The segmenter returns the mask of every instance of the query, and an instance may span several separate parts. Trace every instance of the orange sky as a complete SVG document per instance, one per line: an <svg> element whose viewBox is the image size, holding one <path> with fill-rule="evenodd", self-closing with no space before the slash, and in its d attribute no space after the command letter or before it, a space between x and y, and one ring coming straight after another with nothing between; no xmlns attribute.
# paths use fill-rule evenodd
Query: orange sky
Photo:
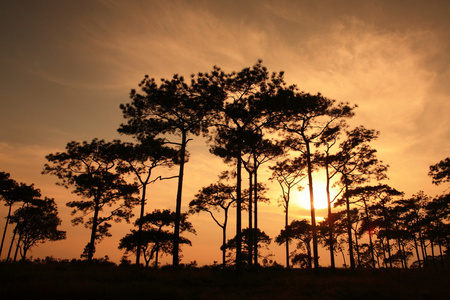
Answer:
<svg viewBox="0 0 450 300"><path fill-rule="evenodd" d="M356 116L350 123L380 130L382 135L374 144L382 160L390 166L388 183L410 196L420 190L432 195L442 192L443 187L433 187L427 174L429 166L448 156L450 151L450 127L448 115L450 111L450 21L448 17L450 1L164 1L0 1L0 171L9 172L15 180L35 184L45 196L56 198L68 237L66 241L49 243L33 249L31 255L38 257L49 255L62 258L78 258L89 237L89 231L81 227L72 227L65 203L75 198L68 191L55 185L56 178L40 174L47 154L63 150L67 142L89 140L96 137L108 140L119 137L115 130L123 120L118 104L127 102L130 89L135 88L145 74L155 78L170 77L176 72L184 75L209 70L216 64L229 72L253 65L260 58L270 71L285 71L287 83L296 83L302 90L358 105ZM192 156L186 168L187 177L183 200L184 208L200 188L211 183L223 169L220 160L210 155L203 140L199 138L188 145ZM184 247L184 262L195 260L202 264L220 261L220 230L206 213L191 218L198 236L186 236L193 241L193 247ZM274 238L283 225L282 208L277 206L278 186L272 185L272 204L261 207L260 228ZM154 184L151 189L148 211L158 208L175 208L175 181ZM117 249L118 241L132 226L127 224L113 224L112 238L106 238L97 249L96 257L107 254L117 261L122 255ZM309 217L307 210L292 206L291 218ZM282 248L272 245L271 250L280 264L284 262ZM1 227L7 211L2 205L0 212ZM229 238L236 232L231 221ZM327 265L327 258L324 254L320 264Z"/></svg>

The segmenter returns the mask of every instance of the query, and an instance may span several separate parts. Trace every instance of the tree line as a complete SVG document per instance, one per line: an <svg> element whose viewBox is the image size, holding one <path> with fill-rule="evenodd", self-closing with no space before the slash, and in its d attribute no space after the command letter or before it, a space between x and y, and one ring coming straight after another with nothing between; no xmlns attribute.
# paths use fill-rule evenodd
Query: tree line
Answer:
<svg viewBox="0 0 450 300"><path fill-rule="evenodd" d="M370 144L380 133L360 125L351 129L347 122L355 113L356 105L328 99L319 93L314 95L300 91L296 85L287 85L283 72L270 73L260 60L254 65L237 72L228 73L216 66L208 73L196 73L188 79L176 74L170 79L157 80L146 76L130 94L130 102L120 105L125 121L118 129L118 133L132 138L133 142L94 140L68 143L65 151L47 155L43 173L56 176L59 184L79 196L79 200L66 203L72 210L74 225L82 224L90 229L90 237L81 256L92 262L96 245L110 235L111 222L132 221L134 207L139 207L139 215L134 221L135 228L120 240L119 248L135 256L135 263L140 265L142 257L146 266L152 261L158 267L158 258L162 253L171 254L173 267L180 264L180 245L192 243L182 233L195 231L187 216L194 213L207 212L222 230L222 266L232 265L238 270L268 262L259 251L271 243L271 238L258 228L258 205L266 200L267 185L260 180L261 165L267 165L272 174L271 179L279 184L285 224L274 242L286 247L286 268L296 265L302 267L319 268L318 245L326 247L330 252L331 267L335 269L335 256L341 254L349 268L407 266L414 250L419 268L442 258L449 245L449 193L432 199L421 192L408 199L399 191L385 184L370 184L387 178L388 166L377 158L377 151ZM231 168L219 174L219 180L201 188L189 205L189 211L182 212L184 169L189 157L188 142L200 134L206 138L211 154L220 157ZM157 209L150 213L146 212L147 192L152 183L170 179L178 180L174 211ZM311 220L289 220L289 209L292 189L308 186ZM328 214L323 222L316 223L313 177L319 169L325 171ZM449 181L450 163L448 158L430 167L430 175L435 185ZM2 173L2 197L9 208L18 201L32 205L30 201L8 196L9 173ZM236 212L235 237L227 239L228 216L231 208ZM169 177L155 176L155 169L176 167L179 174ZM18 240L25 258L25 244L18 228ZM248 214L248 227L242 223L242 213ZM21 223L8 214L7 223ZM66 234L61 233L52 239L62 239ZM289 247L294 241L297 247L292 252ZM332 195L332 185L339 191ZM51 205L56 213L54 200ZM434 253L437 246L440 255Z"/></svg>

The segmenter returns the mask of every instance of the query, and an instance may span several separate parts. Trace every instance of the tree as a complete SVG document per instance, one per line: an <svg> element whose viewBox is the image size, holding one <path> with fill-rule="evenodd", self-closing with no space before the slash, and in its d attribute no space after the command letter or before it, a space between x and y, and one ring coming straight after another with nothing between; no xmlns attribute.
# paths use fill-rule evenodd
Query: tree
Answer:
<svg viewBox="0 0 450 300"><path fill-rule="evenodd" d="M165 210L155 210L150 214L146 214L144 217L137 220L135 225L142 226L142 231L139 238L139 231L133 230L120 240L119 249L125 249L125 253L130 252L136 253L139 245L143 248L143 254L146 265L147 268L151 260L155 257L155 269L158 265L158 258L160 252L167 254L173 253L174 235L173 231L169 231L169 229L173 229L176 221L176 213L167 209ZM188 214L184 213L181 214L180 231L181 232L187 231L195 234L195 231L192 225L187 219ZM180 236L179 244L185 244L192 245L190 240Z"/></svg>
<svg viewBox="0 0 450 300"><path fill-rule="evenodd" d="M430 166L430 170L428 174L432 179L433 184L434 184L438 185L442 183L449 182L450 180L450 157L448 157L434 165Z"/></svg>
<svg viewBox="0 0 450 300"><path fill-rule="evenodd" d="M313 260L311 248L312 234L312 230L311 225L308 220L304 219L300 221L298 220L293 220L286 228L281 230L280 234L275 238L275 242L280 245L286 241L297 240L297 249L306 250L306 254L301 252L301 254L294 250L290 255L292 264L295 265L305 266L312 269L312 260Z"/></svg>
<svg viewBox="0 0 450 300"><path fill-rule="evenodd" d="M111 225L108 221L113 220L117 222L124 220L128 222L133 215L131 210L138 200L132 196L138 192L137 185L126 182L123 174L116 167L116 163L119 158L117 147L117 143L108 143L102 140L94 139L91 143L85 142L80 143L74 141L67 144L65 152L60 152L45 156L49 163L45 165L43 173L57 176L61 181L57 184L70 189L82 199L78 201L69 201L66 206L73 208L72 215L81 212L81 216L76 217L72 220L73 226L84 223L86 228L91 228L90 240L87 246L87 260L91 263L95 249L95 243L100 241L106 236L110 236L109 229ZM112 208L103 215L99 215L109 207ZM86 217L92 213L92 217Z"/></svg>
<svg viewBox="0 0 450 300"><path fill-rule="evenodd" d="M121 173L132 173L137 180L141 191L140 208L140 213L139 218L143 218L145 213L146 195L148 185L158 180L169 179L177 177L178 176L162 178L161 176L152 179L152 173L155 168L162 167L171 168L176 160L178 152L175 149L165 146L163 140L148 137L136 144L130 143L124 143L117 141L117 146L120 153L120 159L118 162L118 168ZM141 246L142 223L139 223L137 234L136 266L140 264Z"/></svg>
<svg viewBox="0 0 450 300"><path fill-rule="evenodd" d="M396 221L393 217L392 209L391 204L395 199L397 197L403 196L403 193L387 185L381 184L373 188L377 198L377 203L370 206L371 211L372 210L379 228L377 235L382 241L384 245L383 239L386 239L386 249L388 253L388 261L391 268L393 262L391 258L392 257L390 240L394 237L394 222Z"/></svg>
<svg viewBox="0 0 450 300"><path fill-rule="evenodd" d="M2 252L6 235L7 230L12 214L12 206L20 202L27 203L33 200L33 199L41 197L41 194L39 189L34 188L34 185L28 185L24 183L18 183L14 180L10 178L10 173L0 172L0 200L4 200L7 207L8 205L8 213L6 219L5 225L0 246L0 257ZM11 247L15 238L16 232L15 230L12 238Z"/></svg>
<svg viewBox="0 0 450 300"><path fill-rule="evenodd" d="M251 261L248 259L249 253L250 245L253 244L253 240L256 236L257 244L256 244L259 249L263 248L268 249L268 245L271 243L271 239L265 232L260 230L261 229L254 228L251 233L249 228L244 228L241 235L242 239L242 249L243 261ZM237 236L231 239L226 243L225 248L229 250L236 250L237 244ZM228 254L232 258L233 254L237 254L233 251ZM257 254L261 257L263 255Z"/></svg>
<svg viewBox="0 0 450 300"><path fill-rule="evenodd" d="M278 126L282 129L286 136L285 144L293 150L301 152L305 157L307 164L307 169L310 198L314 261L314 267L319 269L318 252L318 242L314 200L313 179L312 175L314 167L312 160L313 152L311 148L314 144L318 142L322 134L330 128L334 127L341 119L353 116L353 108L347 103L340 103L336 104L336 101L323 97L321 94L313 95L293 90L291 95L284 93L284 98L279 98L280 101L275 105L284 113L280 115Z"/></svg>
<svg viewBox="0 0 450 300"><path fill-rule="evenodd" d="M224 268L226 265L226 234L229 208L236 202L235 192L236 188L234 186L226 185L220 182L219 183L210 185L201 189L198 194L195 195L195 199L189 203L190 213L198 213L202 211L208 212L216 223L222 230L222 244L221 248L222 252L222 264ZM214 211L220 211L221 209L224 213L224 217L221 223L214 214Z"/></svg>
<svg viewBox="0 0 450 300"><path fill-rule="evenodd" d="M47 241L54 241L61 240L66 238L66 232L57 229L62 222L58 216L57 206L54 200L46 197L43 199L36 199L26 202L24 206L16 210L11 218L11 223L15 223L16 225L15 231L18 233L19 237L17 245L20 249L22 260L26 260L27 251L38 243L44 243Z"/></svg>
<svg viewBox="0 0 450 300"><path fill-rule="evenodd" d="M350 265L352 270L355 270L355 262L353 254L353 243L350 211L351 213L350 202L350 194L349 190L350 186L359 185L372 179L373 178L379 180L386 178L385 173L388 167L376 158L376 150L371 148L369 143L378 137L378 131L366 129L362 125L350 131L346 131L347 138L339 145L339 152L334 155L332 161L331 165L341 176L340 180L345 192L344 195L348 222L347 227L349 242Z"/></svg>
<svg viewBox="0 0 450 300"><path fill-rule="evenodd" d="M307 165L301 156L293 160L287 159L278 162L274 167L269 167L272 171L272 179L276 180L279 184L282 190L281 203L284 209L285 215L285 227L286 235L285 233L286 263L286 268L289 268L289 254L290 256L289 247L290 231L289 220L289 208L291 193L291 189L300 183L300 181L304 179L306 175L303 171Z"/></svg>
<svg viewBox="0 0 450 300"><path fill-rule="evenodd" d="M219 110L215 123L213 136L210 140L212 153L222 158L227 162L234 162L236 166L236 243L236 269L240 269L242 261L241 249L242 245L241 231L242 227L241 213L242 201L241 192L243 157L247 153L253 160L252 172L255 177L253 202L258 201L258 185L256 177L256 170L261 161L255 161L259 155L255 150L259 148L263 139L263 128L270 123L267 103L266 99L276 94L284 85L283 72L269 74L266 68L258 61L255 65L249 68L245 68L239 72L233 72L219 77L226 96ZM254 253L257 258L257 246ZM250 230L250 234L254 231Z"/></svg>
<svg viewBox="0 0 450 300"><path fill-rule="evenodd" d="M189 141L188 135L199 135L201 131L206 131L209 120L214 110L223 101L223 92L208 74L200 73L196 76L192 74L190 84L185 83L184 77L175 74L171 80L162 79L159 86L154 78L150 78L146 75L139 85L142 94L132 89L130 97L132 102L121 106L124 118L128 119L127 124L121 124L119 132L133 136L139 140L143 140L147 138L162 135L167 138L171 135L181 138L178 142L172 141L166 141L179 147L178 161L179 165L178 182L176 201L176 218L174 230L173 265L179 266L178 246L180 225L182 194L184 174L184 166L186 162L187 154L186 148ZM219 72L215 68L211 74L219 76Z"/></svg>

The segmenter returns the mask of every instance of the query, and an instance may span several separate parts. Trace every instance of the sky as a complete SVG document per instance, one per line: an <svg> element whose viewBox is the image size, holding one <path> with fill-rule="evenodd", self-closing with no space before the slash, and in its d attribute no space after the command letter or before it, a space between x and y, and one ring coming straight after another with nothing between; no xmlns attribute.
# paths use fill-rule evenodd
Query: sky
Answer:
<svg viewBox="0 0 450 300"><path fill-rule="evenodd" d="M0 0L0 171L8 172L15 181L35 184L45 196L55 198L68 237L66 241L50 242L33 249L30 255L38 257L78 258L89 238L89 230L82 227L71 227L70 210L64 205L77 197L56 184L56 177L41 175L46 155L62 150L69 141L89 141L96 137L107 140L121 138L116 130L124 120L118 105L130 102L129 93L147 74L157 79L208 71L216 64L229 73L251 66L261 59L269 71L284 71L286 81L309 93L320 93L329 98L358 105L350 124L354 126L363 125L380 131L380 138L373 143L381 160L390 166L387 183L409 196L421 190L432 196L442 193L445 187L432 185L427 175L429 166L450 155L450 36L449 1L394 0L390 1L246 1L177 1L51 0L43 1L21 0L14 1ZM187 165L183 205L184 210L200 188L214 182L217 175L227 167L210 154L203 138L195 138L189 145L190 161ZM220 261L221 230L206 213L190 217L198 235L188 235L194 245L183 249L183 262L197 261L200 265ZM261 206L260 228L274 238L283 226L283 209L277 205L278 189L273 183L270 192L271 204ZM151 188L147 211L164 208L174 209L176 181L155 183ZM117 250L118 241L133 227L130 223L113 224L113 236L104 240L97 248L96 258L106 255L117 262L123 254ZM295 195L297 199L291 210L291 218L307 218L310 214L299 202L308 200L302 195ZM272 244L269 251L279 263L284 263L283 248ZM1 227L6 214L6 207L0 206ZM229 237L234 236L235 230L231 221ZM321 264L327 265L327 258L324 253ZM318 210L318 216L324 216L325 210Z"/></svg>

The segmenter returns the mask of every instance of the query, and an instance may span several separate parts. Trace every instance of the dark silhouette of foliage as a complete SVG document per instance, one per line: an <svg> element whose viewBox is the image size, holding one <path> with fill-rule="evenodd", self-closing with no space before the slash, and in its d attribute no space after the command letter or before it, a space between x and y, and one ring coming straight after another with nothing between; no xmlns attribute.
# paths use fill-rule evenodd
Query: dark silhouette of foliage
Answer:
<svg viewBox="0 0 450 300"><path fill-rule="evenodd" d="M302 267L312 268L312 260L313 260L311 248L312 234L312 229L311 225L309 221L305 219L301 220L293 220L286 228L281 230L280 234L275 238L275 242L280 245L284 243L297 240L297 250L300 250L304 252L293 251L290 254L292 265L298 265Z"/></svg>
<svg viewBox="0 0 450 300"><path fill-rule="evenodd" d="M271 238L263 231L254 228L252 229L253 233L251 233L249 228L244 228L241 235L242 239L242 248L243 262L249 262L249 250L252 244L253 247L253 240L256 236L258 250L259 249L263 248L267 249L271 242ZM232 264L235 259L236 252L237 242L237 238L236 236L233 238L228 240L225 246L226 250L232 250L228 253L229 259L229 263ZM264 257L259 253L260 258Z"/></svg>
<svg viewBox="0 0 450 300"><path fill-rule="evenodd" d="M262 66L262 61L258 61L255 65L237 72L232 72L221 76L223 90L226 96L219 110L215 123L213 137L210 138L211 152L220 157L226 162L234 162L236 166L236 220L236 267L239 271L242 261L241 249L242 245L241 233L242 225L241 215L242 199L241 190L243 158L244 154L248 154L253 163L252 170L254 178L254 194L253 201L256 205L258 198L257 168L264 159L260 157L257 162L258 156L262 155L256 151L264 144L263 133L263 128L271 122L266 104L266 99L276 94L284 85L283 72L269 74L266 67ZM257 246L254 250L255 261L257 264ZM263 155L267 155L269 150L267 147ZM257 211L255 206L255 216ZM254 228L257 229L257 223Z"/></svg>
<svg viewBox="0 0 450 300"><path fill-rule="evenodd" d="M120 157L118 164L118 169L122 173L130 173L134 175L138 182L141 191L140 208L140 213L139 218L143 218L145 211L145 206L147 201L146 194L148 185L158 180L168 179L177 177L162 178L161 176L152 179L152 173L155 168L162 167L171 168L177 159L178 152L175 149L165 146L163 139L156 139L148 137L144 140L142 140L135 144L131 143L123 143L117 140L117 145ZM136 253L136 264L140 265L141 248L140 239L142 232L142 223L139 223L137 236L138 243Z"/></svg>
<svg viewBox="0 0 450 300"><path fill-rule="evenodd" d="M318 245L317 230L315 214L313 179L312 175L314 168L312 159L313 155L312 146L319 142L321 136L331 128L335 127L343 118L347 118L353 116L353 107L346 103L340 103L336 104L336 101L323 97L320 93L316 95L312 95L294 90L291 95L280 99L278 106L282 113L278 123L285 135L285 145L295 151L299 151L304 155L307 162L308 186L309 186L313 241L314 267L319 269L318 252Z"/></svg>
<svg viewBox="0 0 450 300"><path fill-rule="evenodd" d="M93 141L80 143L74 141L67 144L65 152L60 152L45 156L49 163L45 165L43 173L57 176L61 180L58 184L68 188L72 188L72 192L80 196L81 200L67 202L67 206L73 208L72 215L81 212L81 216L76 217L72 220L73 226L84 223L86 227L91 229L91 235L88 247L87 260L91 263L93 256L96 242L101 241L105 236L110 236L109 229L111 225L108 221L113 220L117 222L124 220L128 222L133 215L131 210L138 200L132 196L138 192L137 185L126 182L123 173L116 168L117 162L120 158L120 153L117 148L117 143L108 143L102 140L94 139ZM108 207L112 207L105 215L101 215ZM117 206L112 208L113 204Z"/></svg>
<svg viewBox="0 0 450 300"><path fill-rule="evenodd" d="M386 178L386 174L387 166L383 165L376 157L376 150L370 147L369 143L373 140L377 138L379 133L374 130L370 130L360 126L350 131L346 131L346 138L339 146L339 152L334 155L332 160L331 165L341 177L340 180L345 192L343 196L344 202L339 202L335 204L337 206L342 205L346 206L348 225L347 223L350 263L351 269L355 270L355 262L353 252L353 244L352 229L350 221L350 197L349 187L359 185L372 179L381 180Z"/></svg>
<svg viewBox="0 0 450 300"><path fill-rule="evenodd" d="M170 254L173 250L174 240L174 233L167 229L173 229L177 218L176 213L167 209L165 210L156 210L137 220L135 224L142 228L142 232L133 230L120 240L119 249L124 249L125 253L130 252L136 253L139 246L141 246L145 262L147 268L152 259L155 258L155 269L158 265L158 258L160 253ZM181 215L180 230L182 232L187 231L195 234L195 231L192 225L187 219L188 214L184 213ZM191 241L185 238L180 236L178 243L191 245Z"/></svg>
<svg viewBox="0 0 450 300"><path fill-rule="evenodd" d="M291 189L299 184L306 176L304 170L306 167L306 162L300 157L293 160L287 159L282 161L278 161L275 166L269 167L272 171L272 175L271 179L276 180L279 184L282 190L281 203L284 209L285 215L285 227L286 235L285 233L286 263L286 268L289 268L289 254L290 256L289 247L289 243L290 235L288 231L290 230L289 221L289 207L291 195ZM300 187L297 189L300 190L304 188Z"/></svg>
<svg viewBox="0 0 450 300"><path fill-rule="evenodd" d="M228 216L229 208L235 203L236 199L235 193L236 191L236 187L224 184L220 182L219 183L210 185L201 189L198 194L195 195L195 199L189 203L190 213L198 213L204 211L209 213L215 222L222 230L222 244L221 248L222 252L222 266L226 267L226 233L228 221ZM219 211L223 209L224 217L221 223L214 214L214 211Z"/></svg>
<svg viewBox="0 0 450 300"><path fill-rule="evenodd" d="M177 218L174 230L173 265L177 266L179 262L178 252L179 248L178 243L179 237L184 166L187 159L187 153L186 148L189 141L188 135L199 135L201 131L207 132L208 123L216 108L221 105L224 97L223 92L212 78L212 74L219 77L219 71L215 68L211 75L201 73L191 76L190 83L186 83L184 77L175 74L172 79L162 79L160 85L157 84L155 79L147 76L139 84L142 94L132 89L130 97L132 102L121 106L124 117L128 120L127 124L120 125L119 132L131 135L140 140L144 140L150 137L154 137L160 134L169 139L169 135L176 137L180 136L181 140L177 142L171 140L167 142L179 147L178 161L179 167L177 196L176 201L176 214Z"/></svg>
<svg viewBox="0 0 450 300"><path fill-rule="evenodd" d="M447 157L447 158L434 165L430 166L430 170L428 174L432 179L433 184L434 184L438 185L442 183L449 182L450 180L450 157Z"/></svg>
<svg viewBox="0 0 450 300"><path fill-rule="evenodd" d="M17 247L20 249L22 260L26 260L27 251L38 243L44 243L47 241L54 241L61 240L66 238L66 232L57 229L61 222L58 213L56 204L53 199L47 198L43 199L35 199L28 201L20 208L15 211L11 218L10 222L17 224L14 230L18 235Z"/></svg>
<svg viewBox="0 0 450 300"><path fill-rule="evenodd" d="M24 183L18 183L14 180L10 178L10 174L5 172L0 172L0 200L5 201L5 206L8 206L8 213L6 217L5 225L0 246L0 258L2 252L6 235L7 230L12 214L12 206L19 203L23 203L24 204L29 202L36 198L42 197L39 189L34 188L34 185L28 185ZM10 250L11 248L17 232L15 230L12 240ZM9 254L8 257L9 260Z"/></svg>

